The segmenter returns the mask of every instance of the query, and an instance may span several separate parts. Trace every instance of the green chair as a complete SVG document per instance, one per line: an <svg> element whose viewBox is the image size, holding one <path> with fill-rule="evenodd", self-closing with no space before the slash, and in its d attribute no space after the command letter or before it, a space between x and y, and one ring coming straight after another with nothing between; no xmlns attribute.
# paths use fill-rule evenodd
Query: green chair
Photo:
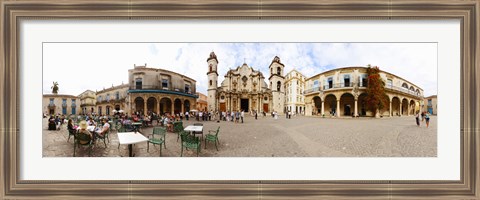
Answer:
<svg viewBox="0 0 480 200"><path fill-rule="evenodd" d="M173 125L174 133L177 133L177 141L178 143L178 139L180 138L180 132L184 130L183 123L184 122L178 121L176 122L174 122Z"/></svg>
<svg viewBox="0 0 480 200"><path fill-rule="evenodd" d="M206 150L207 142L207 141L214 142L215 142L215 146L217 151L218 151L217 142L219 143L219 141L218 136L220 127L218 127L216 131L212 130L207 131L210 132L206 135L205 140L205 148ZM213 134L210 133L215 133Z"/></svg>
<svg viewBox="0 0 480 200"><path fill-rule="evenodd" d="M198 157L201 147L201 141L196 137L191 135L187 132L183 131L180 132L181 140L181 158L183 155L183 149L185 148L186 150L190 149L198 151L197 152L197 157Z"/></svg>
<svg viewBox="0 0 480 200"><path fill-rule="evenodd" d="M71 136L74 136L75 137L76 130L74 129L68 129L67 127L69 135L67 141L68 142Z"/></svg>
<svg viewBox="0 0 480 200"><path fill-rule="evenodd" d="M91 156L91 153L93 140L89 135L85 134L76 133L74 136L74 151L73 155L75 158L76 151L76 147L79 146L87 146L88 150L89 156ZM82 141L87 142L82 144Z"/></svg>
<svg viewBox="0 0 480 200"><path fill-rule="evenodd" d="M149 150L149 144L151 143L154 145L158 144L159 146L160 144L160 155L161 157L162 143L164 146L166 150L166 132L167 132L165 128L159 127L157 127L153 129L153 131L152 135L149 136L149 140L147 143L147 153ZM158 135L158 138L154 137L157 135Z"/></svg>
<svg viewBox="0 0 480 200"><path fill-rule="evenodd" d="M106 148L107 148L106 141L107 139L109 144L110 143L109 139L110 127L103 135L103 136L98 135L97 138L98 139L103 140L105 147Z"/></svg>

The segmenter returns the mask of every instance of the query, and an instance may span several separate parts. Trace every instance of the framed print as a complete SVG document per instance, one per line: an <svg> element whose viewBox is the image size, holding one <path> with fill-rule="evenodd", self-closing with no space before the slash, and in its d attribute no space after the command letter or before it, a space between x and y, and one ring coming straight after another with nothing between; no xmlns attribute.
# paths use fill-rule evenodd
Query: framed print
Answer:
<svg viewBox="0 0 480 200"><path fill-rule="evenodd" d="M480 197L478 193L479 170L478 107L478 17L479 1L269 1L265 2L253 1L71 1L40 0L36 1L1 1L2 52L0 134L1 150L1 196L8 199L39 198L90 198L93 193L99 198L138 199L163 198L225 199L250 198L363 199L475 199Z"/></svg>

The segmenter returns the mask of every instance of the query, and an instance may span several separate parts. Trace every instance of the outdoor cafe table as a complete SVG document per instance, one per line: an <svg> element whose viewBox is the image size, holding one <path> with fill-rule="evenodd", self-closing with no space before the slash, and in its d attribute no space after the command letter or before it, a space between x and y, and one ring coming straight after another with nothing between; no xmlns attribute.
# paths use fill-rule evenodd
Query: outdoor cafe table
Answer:
<svg viewBox="0 0 480 200"><path fill-rule="evenodd" d="M202 134L203 137L203 126L198 126L190 125L188 126L183 130L188 131L189 131L193 134L195 135L196 134Z"/></svg>
<svg viewBox="0 0 480 200"><path fill-rule="evenodd" d="M142 135L141 133L137 132L119 132L118 135L119 143L122 144L128 144L129 153L129 157L133 157L134 156L132 151L133 147L133 144L135 144L148 141L148 138Z"/></svg>

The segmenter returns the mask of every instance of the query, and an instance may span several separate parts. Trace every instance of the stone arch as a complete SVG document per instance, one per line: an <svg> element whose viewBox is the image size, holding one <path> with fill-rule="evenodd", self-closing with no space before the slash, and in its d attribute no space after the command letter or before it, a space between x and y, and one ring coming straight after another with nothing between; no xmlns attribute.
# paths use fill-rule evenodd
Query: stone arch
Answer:
<svg viewBox="0 0 480 200"><path fill-rule="evenodd" d="M402 110L401 115L408 115L408 100L407 98L403 98L401 103L402 105Z"/></svg>
<svg viewBox="0 0 480 200"><path fill-rule="evenodd" d="M333 117L334 112L336 112L337 97L333 94L329 94L325 96L324 108L324 112L326 113L330 113Z"/></svg>
<svg viewBox="0 0 480 200"><path fill-rule="evenodd" d="M409 113L410 115L414 115L415 113L415 109L416 105L415 107L415 102L412 98L412 100L410 100L409 105Z"/></svg>
<svg viewBox="0 0 480 200"><path fill-rule="evenodd" d="M157 110L158 102L157 104L157 99L154 97L149 97L147 100L147 113L150 112L156 112Z"/></svg>
<svg viewBox="0 0 480 200"><path fill-rule="evenodd" d="M351 93L347 92L344 92L340 97L340 115L343 116L352 116L354 112L354 108L355 98Z"/></svg>
<svg viewBox="0 0 480 200"><path fill-rule="evenodd" d="M141 97L137 97L134 99L135 107L135 111L138 112L144 112L144 108L145 100Z"/></svg>
<svg viewBox="0 0 480 200"><path fill-rule="evenodd" d="M178 98L177 97L174 101L174 114L177 114L181 112L182 110L182 101Z"/></svg>
<svg viewBox="0 0 480 200"><path fill-rule="evenodd" d="M191 108L190 109L191 106L190 101L187 99L185 99L184 102L184 110L185 112L189 112Z"/></svg>
<svg viewBox="0 0 480 200"><path fill-rule="evenodd" d="M321 114L321 107L322 101L320 97L319 96L315 96L315 98L314 96L312 100L313 104L313 108L315 108L311 111L313 111L313 114Z"/></svg>
<svg viewBox="0 0 480 200"><path fill-rule="evenodd" d="M370 112L367 107L366 100L365 101L367 94L365 93L361 93L358 97L358 104L357 102L358 110L358 115L361 116L373 116L373 113Z"/></svg>
<svg viewBox="0 0 480 200"><path fill-rule="evenodd" d="M395 95L392 99L392 110L390 111L392 114L392 116L400 116L401 112L400 114L400 108L401 104L400 102L400 98L396 96Z"/></svg>
<svg viewBox="0 0 480 200"><path fill-rule="evenodd" d="M172 111L172 103L171 99L167 97L162 97L164 98L161 98L159 102L160 104L160 114L170 113L171 115Z"/></svg>
<svg viewBox="0 0 480 200"><path fill-rule="evenodd" d="M408 84L404 82L402 85L402 87L408 89L409 88Z"/></svg>

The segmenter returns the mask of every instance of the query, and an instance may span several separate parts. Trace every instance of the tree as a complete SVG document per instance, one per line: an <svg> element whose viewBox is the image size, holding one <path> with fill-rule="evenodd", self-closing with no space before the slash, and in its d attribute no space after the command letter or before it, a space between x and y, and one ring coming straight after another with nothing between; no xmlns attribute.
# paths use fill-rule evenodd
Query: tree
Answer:
<svg viewBox="0 0 480 200"><path fill-rule="evenodd" d="M57 94L58 92L58 88L59 90L58 85L59 85L58 82L53 82L53 86L51 87L52 91L53 94Z"/></svg>
<svg viewBox="0 0 480 200"><path fill-rule="evenodd" d="M365 99L367 107L367 109L374 113L376 118L380 117L380 115L379 110L380 110L387 106L388 102L388 97L385 91L385 83L380 76L379 71L380 71L378 67L377 66L373 67L372 68L369 64L367 70L368 78L367 82L368 80L367 90L366 88L367 95Z"/></svg>

